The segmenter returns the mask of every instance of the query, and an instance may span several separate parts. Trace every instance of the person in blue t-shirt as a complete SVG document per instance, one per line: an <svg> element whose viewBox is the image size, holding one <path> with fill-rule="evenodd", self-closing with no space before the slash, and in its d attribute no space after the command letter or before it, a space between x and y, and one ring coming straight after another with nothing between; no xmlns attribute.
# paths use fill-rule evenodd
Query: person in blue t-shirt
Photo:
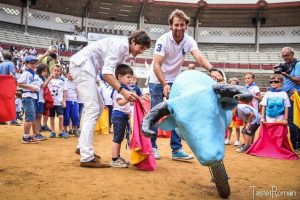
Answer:
<svg viewBox="0 0 300 200"><path fill-rule="evenodd" d="M13 64L12 59L12 54L8 51L3 51L3 56L4 60L0 65L0 74L3 75L10 75L15 76L14 62Z"/></svg>
<svg viewBox="0 0 300 200"><path fill-rule="evenodd" d="M285 68L288 69L281 72L281 73L284 77L283 90L287 93L289 97L295 92L300 90L300 62L295 59L294 56L294 49L290 47L284 47L281 52L282 56L283 59L285 63ZM293 146L296 151L300 151L300 130L293 122L293 101L291 101L291 107L289 108L288 119L288 125L290 129L290 138Z"/></svg>
<svg viewBox="0 0 300 200"><path fill-rule="evenodd" d="M135 92L138 96L142 96L142 93L140 87L137 85L138 79L136 75L133 75L131 81L130 85L129 86L130 89Z"/></svg>

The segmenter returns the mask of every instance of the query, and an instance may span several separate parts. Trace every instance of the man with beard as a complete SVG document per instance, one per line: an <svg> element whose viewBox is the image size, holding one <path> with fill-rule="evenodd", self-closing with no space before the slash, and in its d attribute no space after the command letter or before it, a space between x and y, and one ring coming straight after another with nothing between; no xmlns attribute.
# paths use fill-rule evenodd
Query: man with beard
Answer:
<svg viewBox="0 0 300 200"><path fill-rule="evenodd" d="M212 77L218 80L222 78L221 74L217 70L216 68L212 66L200 52L197 45L197 42L190 36L186 32L190 19L183 11L176 9L171 14L169 18L170 31L164 34L156 41L152 65L152 69L150 73L149 88L151 99L151 108L162 102L164 97L168 97L172 84L177 76L180 74L182 65L186 54L190 52L200 66L209 71ZM181 140L174 129L171 133L172 160L185 160L192 159L193 155L188 155L182 148ZM160 158L157 148L156 140L157 136L152 139L152 146L156 160ZM157 133L157 126L154 131Z"/></svg>

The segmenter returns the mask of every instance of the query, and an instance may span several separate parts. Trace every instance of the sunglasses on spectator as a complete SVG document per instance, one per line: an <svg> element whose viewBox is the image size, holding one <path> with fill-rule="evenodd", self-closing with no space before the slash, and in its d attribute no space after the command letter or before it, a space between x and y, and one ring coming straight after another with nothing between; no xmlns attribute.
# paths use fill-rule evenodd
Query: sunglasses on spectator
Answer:
<svg viewBox="0 0 300 200"><path fill-rule="evenodd" d="M280 83L280 81L276 80L270 80L269 82L270 84L275 83Z"/></svg>
<svg viewBox="0 0 300 200"><path fill-rule="evenodd" d="M36 61L30 61L27 63L32 64L36 64L38 62Z"/></svg>
<svg viewBox="0 0 300 200"><path fill-rule="evenodd" d="M286 57L290 56L290 54L282 54L282 57Z"/></svg>

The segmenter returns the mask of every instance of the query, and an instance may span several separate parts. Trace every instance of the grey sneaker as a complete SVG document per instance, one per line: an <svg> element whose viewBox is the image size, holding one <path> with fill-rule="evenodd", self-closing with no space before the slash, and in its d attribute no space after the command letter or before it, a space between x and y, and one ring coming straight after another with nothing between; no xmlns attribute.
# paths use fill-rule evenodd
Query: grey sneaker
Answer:
<svg viewBox="0 0 300 200"><path fill-rule="evenodd" d="M121 159L125 164L129 165L131 163L125 159L124 158L120 156L119 159Z"/></svg>
<svg viewBox="0 0 300 200"><path fill-rule="evenodd" d="M128 166L121 158L120 160L120 156L116 161L111 161L110 165L111 167L120 168L128 168Z"/></svg>
<svg viewBox="0 0 300 200"><path fill-rule="evenodd" d="M81 132L78 128L77 130L74 130L73 133L75 136L75 137L79 137Z"/></svg>
<svg viewBox="0 0 300 200"><path fill-rule="evenodd" d="M172 153L172 159L175 160L188 160L193 159L193 156L188 154L182 149L181 149L177 151Z"/></svg>
<svg viewBox="0 0 300 200"><path fill-rule="evenodd" d="M38 141L31 136L30 136L27 138L23 137L22 139L22 143L25 144L38 144Z"/></svg>
<svg viewBox="0 0 300 200"><path fill-rule="evenodd" d="M160 156L157 148L153 148L153 151L155 159L160 159Z"/></svg>
<svg viewBox="0 0 300 200"><path fill-rule="evenodd" d="M250 147L252 145L245 145L243 146L236 151L239 153L243 153L247 151Z"/></svg>
<svg viewBox="0 0 300 200"><path fill-rule="evenodd" d="M48 124L45 124L41 126L41 131L47 131L52 132L52 130L46 125Z"/></svg>
<svg viewBox="0 0 300 200"><path fill-rule="evenodd" d="M36 134L32 137L35 139L39 141L43 141L47 139L47 138L40 133Z"/></svg>

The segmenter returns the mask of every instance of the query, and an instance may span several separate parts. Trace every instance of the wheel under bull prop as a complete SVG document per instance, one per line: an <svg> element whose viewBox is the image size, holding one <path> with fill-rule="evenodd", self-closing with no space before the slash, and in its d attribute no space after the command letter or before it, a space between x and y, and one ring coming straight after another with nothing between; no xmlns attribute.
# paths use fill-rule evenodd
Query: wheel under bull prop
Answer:
<svg viewBox="0 0 300 200"><path fill-rule="evenodd" d="M230 193L229 179L222 161L224 157L224 152L225 148L224 141L225 128L230 124L232 117L231 109L237 105L239 100L250 100L254 97L242 86L223 84L217 84L210 76L198 71L193 70L181 73L174 82L170 92L169 99L152 108L145 117L142 124L142 132L147 137L152 137L156 134L152 129L154 125L158 122L161 117L167 116L164 121L159 124L160 128L167 130L175 129L180 137L185 140L200 163L205 166L208 166L212 177L212 182L214 182L219 195L223 198L229 197Z"/></svg>

